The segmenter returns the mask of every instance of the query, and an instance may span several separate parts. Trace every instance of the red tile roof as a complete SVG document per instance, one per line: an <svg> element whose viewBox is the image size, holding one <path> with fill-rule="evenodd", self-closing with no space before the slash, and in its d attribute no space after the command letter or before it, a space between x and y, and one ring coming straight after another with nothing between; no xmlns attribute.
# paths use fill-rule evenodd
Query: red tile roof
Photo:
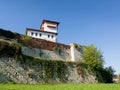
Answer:
<svg viewBox="0 0 120 90"><path fill-rule="evenodd" d="M53 23L57 23L55 24L59 25L59 22L47 20L43 20L41 26L40 24L40 29L42 29L42 24L44 24L46 22Z"/></svg>
<svg viewBox="0 0 120 90"><path fill-rule="evenodd" d="M45 22L56 23L58 26L59 24L59 22L47 20L43 20L42 23L43 25Z"/></svg>

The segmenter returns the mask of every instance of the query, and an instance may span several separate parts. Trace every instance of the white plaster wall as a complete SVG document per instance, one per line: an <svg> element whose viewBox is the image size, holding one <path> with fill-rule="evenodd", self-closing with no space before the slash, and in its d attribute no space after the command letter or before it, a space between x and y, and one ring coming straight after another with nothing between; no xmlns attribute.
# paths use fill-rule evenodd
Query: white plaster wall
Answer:
<svg viewBox="0 0 120 90"><path fill-rule="evenodd" d="M70 51L68 50L66 50L62 52L59 54L58 52L46 50L34 48L30 48L28 47L22 46L22 53L25 55L35 57L45 58L57 60L70 60ZM40 56L40 54L41 54L41 55Z"/></svg>
<svg viewBox="0 0 120 90"><path fill-rule="evenodd" d="M46 26L50 23L45 23L44 26L44 31L53 32L53 33L57 33L57 27L55 28L51 28Z"/></svg>
<svg viewBox="0 0 120 90"><path fill-rule="evenodd" d="M54 42L56 42L57 38L57 35L56 34L46 33L42 32L32 31L30 31L28 29L27 36L31 36L32 37L46 40ZM36 37L35 33L39 33L38 34ZM35 34L31 35L31 33L32 32ZM43 35L40 36L39 34L41 33ZM52 34L54 37L52 39ZM48 36L48 35L50 35L49 39Z"/></svg>
<svg viewBox="0 0 120 90"><path fill-rule="evenodd" d="M81 56L81 52L77 50L74 46L74 44L69 45L72 47L70 47L71 55L71 61L82 61L83 60Z"/></svg>
<svg viewBox="0 0 120 90"><path fill-rule="evenodd" d="M71 61L75 61L74 49L75 49L73 44L70 45L71 55Z"/></svg>

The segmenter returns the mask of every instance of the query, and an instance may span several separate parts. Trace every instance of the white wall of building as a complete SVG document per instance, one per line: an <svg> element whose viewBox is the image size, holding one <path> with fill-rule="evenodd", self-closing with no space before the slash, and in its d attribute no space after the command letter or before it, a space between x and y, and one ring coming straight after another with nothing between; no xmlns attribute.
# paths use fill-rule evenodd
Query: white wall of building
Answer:
<svg viewBox="0 0 120 90"><path fill-rule="evenodd" d="M32 37L46 40L54 42L58 41L57 40L57 35L55 34L47 33L35 31L28 30L27 35L27 36L31 36ZM33 36L32 34L33 32ZM37 32L37 36L36 34ZM41 34L41 35L40 36L40 34ZM48 37L48 35L49 35L49 36Z"/></svg>
<svg viewBox="0 0 120 90"><path fill-rule="evenodd" d="M55 25L50 24L46 22L45 24L44 22L44 31L53 32L53 33L57 33L57 31L57 26ZM49 26L47 25L54 26L56 27L56 28L47 27Z"/></svg>

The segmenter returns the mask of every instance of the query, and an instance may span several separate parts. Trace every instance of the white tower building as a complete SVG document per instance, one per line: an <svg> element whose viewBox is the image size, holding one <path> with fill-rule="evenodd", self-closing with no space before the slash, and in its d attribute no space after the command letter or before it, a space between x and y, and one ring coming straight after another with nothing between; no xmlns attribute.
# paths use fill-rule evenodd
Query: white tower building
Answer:
<svg viewBox="0 0 120 90"><path fill-rule="evenodd" d="M58 28L59 22L46 20L43 20L41 26L40 25L40 30L33 29L29 28L26 28L26 35L29 36L36 38L42 39L54 42L57 42L57 40Z"/></svg>

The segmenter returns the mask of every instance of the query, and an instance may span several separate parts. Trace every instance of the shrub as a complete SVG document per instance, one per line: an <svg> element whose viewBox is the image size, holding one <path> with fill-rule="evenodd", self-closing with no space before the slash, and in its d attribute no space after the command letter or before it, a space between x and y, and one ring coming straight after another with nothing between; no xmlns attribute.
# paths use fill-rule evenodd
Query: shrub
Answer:
<svg viewBox="0 0 120 90"><path fill-rule="evenodd" d="M10 57L14 57L14 56L22 54L21 53L21 45L17 43L13 42L9 42L4 40L0 40L0 55L8 55Z"/></svg>
<svg viewBox="0 0 120 90"><path fill-rule="evenodd" d="M30 41L32 38L28 36L21 36L21 40L22 40L27 43L30 42Z"/></svg>
<svg viewBox="0 0 120 90"><path fill-rule="evenodd" d="M14 33L13 33L10 31L5 30L1 29L0 30L0 36L4 36L8 38L14 38Z"/></svg>
<svg viewBox="0 0 120 90"><path fill-rule="evenodd" d="M103 57L100 51L101 50L98 50L95 46L92 45L84 47L82 56L84 60L84 62L87 66L88 71L90 72L90 71L94 73L96 75L99 82L110 83L114 82L113 81L112 78L114 73L114 69L113 71L112 67L104 68L103 65L104 62Z"/></svg>
<svg viewBox="0 0 120 90"><path fill-rule="evenodd" d="M73 43L74 47L79 51L81 50L81 48L79 44L75 43Z"/></svg>

